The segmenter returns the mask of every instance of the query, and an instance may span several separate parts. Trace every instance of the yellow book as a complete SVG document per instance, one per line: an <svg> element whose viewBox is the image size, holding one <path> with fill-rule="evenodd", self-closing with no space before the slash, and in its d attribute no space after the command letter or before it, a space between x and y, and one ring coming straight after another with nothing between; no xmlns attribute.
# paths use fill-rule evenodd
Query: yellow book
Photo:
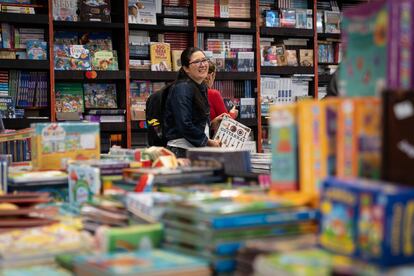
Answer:
<svg viewBox="0 0 414 276"><path fill-rule="evenodd" d="M319 194L321 184L327 175L327 151L326 124L324 105L321 102L313 100L305 100L298 103L298 120L299 154L299 168L300 190L302 192L317 197Z"/></svg>
<svg viewBox="0 0 414 276"><path fill-rule="evenodd" d="M364 97L362 98L355 99L355 113L354 113L356 140L356 154L355 161L358 167L357 174L361 177L380 179L381 159L381 115L382 117L381 108L381 102L379 98L373 97Z"/></svg>
<svg viewBox="0 0 414 276"><path fill-rule="evenodd" d="M153 42L150 45L150 53L151 67L151 71L171 71L171 52L170 45L169 43Z"/></svg>
<svg viewBox="0 0 414 276"><path fill-rule="evenodd" d="M337 177L353 177L357 176L357 164L356 160L357 142L357 136L355 132L355 122L354 118L355 106L355 101L352 99L345 99L339 103L338 115L337 154L336 167Z"/></svg>
<svg viewBox="0 0 414 276"><path fill-rule="evenodd" d="M173 71L179 71L181 67L181 56L182 50L172 50L172 67Z"/></svg>

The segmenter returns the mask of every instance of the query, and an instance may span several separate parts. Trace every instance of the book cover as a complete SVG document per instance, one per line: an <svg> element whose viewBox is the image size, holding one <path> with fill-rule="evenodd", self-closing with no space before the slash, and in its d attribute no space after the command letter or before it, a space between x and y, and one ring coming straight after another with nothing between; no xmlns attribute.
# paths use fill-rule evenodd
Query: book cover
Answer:
<svg viewBox="0 0 414 276"><path fill-rule="evenodd" d="M228 72L236 72L237 70L238 61L237 60L237 52L225 52L225 71Z"/></svg>
<svg viewBox="0 0 414 276"><path fill-rule="evenodd" d="M276 47L274 46L263 46L265 47L261 47L262 66L277 66Z"/></svg>
<svg viewBox="0 0 414 276"><path fill-rule="evenodd" d="M222 143L222 147L238 149L243 149L244 144L247 140L251 131L250 128L234 120L228 116L224 116L216 133L214 136L214 139L218 140Z"/></svg>
<svg viewBox="0 0 414 276"><path fill-rule="evenodd" d="M265 12L265 26L268 27L278 27L280 26L279 13L276 11L272 10L268 10L266 11Z"/></svg>
<svg viewBox="0 0 414 276"><path fill-rule="evenodd" d="M212 56L212 60L215 62L216 66L216 71L219 72L225 71L225 54L224 52L216 53L213 52Z"/></svg>
<svg viewBox="0 0 414 276"><path fill-rule="evenodd" d="M87 202L91 202L93 195L96 195L100 193L101 185L100 172L99 168L94 167L81 164L69 164L67 171L68 171L69 198L69 202L74 205L81 205Z"/></svg>
<svg viewBox="0 0 414 276"><path fill-rule="evenodd" d="M181 56L182 50L173 50L171 51L172 55L172 67L173 71L179 72L178 71L180 70L181 66Z"/></svg>
<svg viewBox="0 0 414 276"><path fill-rule="evenodd" d="M253 72L254 70L255 53L253 52L237 52L237 71L242 72Z"/></svg>
<svg viewBox="0 0 414 276"><path fill-rule="evenodd" d="M296 9L296 28L306 29L307 27L307 10L303 9Z"/></svg>
<svg viewBox="0 0 414 276"><path fill-rule="evenodd" d="M313 196L318 197L320 190L323 179L327 176L327 151L326 128L325 111L322 104L320 102L312 100L304 100L297 103L298 107L298 139L300 147L299 148L299 169L300 191Z"/></svg>
<svg viewBox="0 0 414 276"><path fill-rule="evenodd" d="M53 19L57 21L78 21L78 13L77 15L78 7L78 1L68 0L53 0L52 4L53 6Z"/></svg>
<svg viewBox="0 0 414 276"><path fill-rule="evenodd" d="M107 22L111 22L111 5L110 0L81 0L80 9L80 15L81 21L86 21Z"/></svg>
<svg viewBox="0 0 414 276"><path fill-rule="evenodd" d="M84 112L83 89L81 83L56 83L55 86L56 112Z"/></svg>
<svg viewBox="0 0 414 276"><path fill-rule="evenodd" d="M387 66L392 67L386 64L389 58L388 49L390 41L388 41L389 35L389 23L390 11L386 1L366 3L356 9L351 9L343 14L342 26L343 30L343 37L344 55L339 73L339 91L341 95L352 96L373 96L378 95L382 91L386 84ZM395 45L393 51L398 51L399 45Z"/></svg>
<svg viewBox="0 0 414 276"><path fill-rule="evenodd" d="M99 51L95 51L92 55L92 70L118 70L118 60L116 51L112 51L103 50Z"/></svg>
<svg viewBox="0 0 414 276"><path fill-rule="evenodd" d="M204 261L193 257L158 249L152 250L145 250L137 252L114 253L92 256L79 256L75 258L75 270L77 275L87 275L91 273L103 275L124 275L153 274L166 275L173 271L179 274L186 275L196 275L205 276L210 274L208 264Z"/></svg>
<svg viewBox="0 0 414 276"><path fill-rule="evenodd" d="M240 98L240 118L243 119L249 119L256 118L256 99L254 98Z"/></svg>
<svg viewBox="0 0 414 276"><path fill-rule="evenodd" d="M0 96L0 114L1 118L15 118L15 104L12 96Z"/></svg>
<svg viewBox="0 0 414 276"><path fill-rule="evenodd" d="M153 42L152 42L150 46L151 69L151 71L171 71L171 54L170 45L169 43Z"/></svg>
<svg viewBox="0 0 414 276"><path fill-rule="evenodd" d="M287 63L287 59L285 47L283 44L279 44L274 46L275 48L276 58L277 62L277 66L285 66L289 63Z"/></svg>
<svg viewBox="0 0 414 276"><path fill-rule="evenodd" d="M283 27L290 27L295 28L296 24L296 10L294 9L281 9L280 12L281 16L280 21L280 26Z"/></svg>
<svg viewBox="0 0 414 276"><path fill-rule="evenodd" d="M28 40L26 43L26 47L27 57L28 59L37 60L46 60L47 58L47 42L43 41L35 40Z"/></svg>
<svg viewBox="0 0 414 276"><path fill-rule="evenodd" d="M301 49L300 48L299 53L300 66L304 66L309 67L307 66L312 66L314 65L313 50L311 49Z"/></svg>
<svg viewBox="0 0 414 276"><path fill-rule="evenodd" d="M157 25L156 12L156 0L128 0L128 23L135 24Z"/></svg>
<svg viewBox="0 0 414 276"><path fill-rule="evenodd" d="M285 52L287 61L287 65L290 66L298 66L297 51L295 50L286 50Z"/></svg>
<svg viewBox="0 0 414 276"><path fill-rule="evenodd" d="M339 33L341 32L340 25L341 13L336 11L324 11L325 29L325 33Z"/></svg>
<svg viewBox="0 0 414 276"><path fill-rule="evenodd" d="M100 51L112 51L114 52L115 57L117 52L113 50L112 39L112 34L109 32L82 32L84 33L79 33L79 43L71 43L74 44L79 44L87 46L87 48L90 52L91 57L95 52Z"/></svg>
<svg viewBox="0 0 414 276"><path fill-rule="evenodd" d="M272 162L271 173L272 184L271 189L277 191L293 191L297 190L299 182L298 173L298 166L297 149L298 145L297 128L297 109L296 105L291 104L289 105L274 105L270 107L270 121Z"/></svg>
<svg viewBox="0 0 414 276"><path fill-rule="evenodd" d="M117 101L117 97L116 84L89 83L83 85L84 90L85 108L118 108Z"/></svg>

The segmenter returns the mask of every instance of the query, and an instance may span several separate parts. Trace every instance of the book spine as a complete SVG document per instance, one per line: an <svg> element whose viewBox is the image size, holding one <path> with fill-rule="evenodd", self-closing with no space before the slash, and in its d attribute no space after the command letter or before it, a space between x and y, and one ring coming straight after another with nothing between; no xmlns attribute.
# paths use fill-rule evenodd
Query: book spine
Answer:
<svg viewBox="0 0 414 276"><path fill-rule="evenodd" d="M211 219L211 227L214 229L228 229L241 227L254 226L262 226L279 224L293 222L312 220L317 218L318 214L317 210L300 210L291 212L285 211L278 211L266 213L246 214L218 217Z"/></svg>

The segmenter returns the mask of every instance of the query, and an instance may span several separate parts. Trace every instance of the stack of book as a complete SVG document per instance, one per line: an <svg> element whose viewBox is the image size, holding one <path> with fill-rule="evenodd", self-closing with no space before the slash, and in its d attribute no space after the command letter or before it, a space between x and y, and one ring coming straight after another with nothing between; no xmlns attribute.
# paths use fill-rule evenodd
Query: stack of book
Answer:
<svg viewBox="0 0 414 276"><path fill-rule="evenodd" d="M192 255L206 258L217 273L234 271L236 263L235 258L238 250L247 240L271 237L284 236L295 234L314 233L317 229L316 220L317 211L308 208L295 206L293 203L285 201L252 200L232 198L219 197L215 199L199 200L191 200L175 203L166 210L162 220L165 226L165 248Z"/></svg>
<svg viewBox="0 0 414 276"><path fill-rule="evenodd" d="M268 153L254 153L256 154L251 154L251 162L252 172L258 173L269 174L271 173L272 155Z"/></svg>

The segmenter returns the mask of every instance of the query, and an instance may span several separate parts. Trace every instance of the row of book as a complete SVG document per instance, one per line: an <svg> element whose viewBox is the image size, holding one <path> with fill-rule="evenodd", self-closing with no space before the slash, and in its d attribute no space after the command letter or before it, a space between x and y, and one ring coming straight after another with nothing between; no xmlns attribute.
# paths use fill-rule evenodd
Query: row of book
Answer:
<svg viewBox="0 0 414 276"><path fill-rule="evenodd" d="M0 9L2 13L9 13L28 14L36 14L35 9L34 7L30 7L17 5L13 5L2 3L0 5Z"/></svg>
<svg viewBox="0 0 414 276"><path fill-rule="evenodd" d="M80 113L84 111L85 108L118 108L117 99L117 95L116 84L90 83L80 84L82 83L55 83L56 112L64 113L71 112L76 112Z"/></svg>
<svg viewBox="0 0 414 276"><path fill-rule="evenodd" d="M340 33L341 31L340 25L341 21L341 16L342 18L341 12L337 11L318 10L317 15L317 25L316 23L318 33Z"/></svg>
<svg viewBox="0 0 414 276"><path fill-rule="evenodd" d="M251 28L252 24L251 22L233 20L225 21L218 21L213 19L197 18L197 23L196 23L198 27L210 27L229 28L243 28L247 29Z"/></svg>
<svg viewBox="0 0 414 276"><path fill-rule="evenodd" d="M52 0L53 10L53 19L57 21L82 21L105 22L111 22L111 1L109 0Z"/></svg>
<svg viewBox="0 0 414 276"><path fill-rule="evenodd" d="M200 32L198 35L198 47L207 51L220 52L232 51L236 52L243 51L253 51L254 47L254 41L252 35L229 34L219 33L204 33Z"/></svg>
<svg viewBox="0 0 414 276"><path fill-rule="evenodd" d="M197 2L197 8L196 12L198 17L227 18L251 18L251 5L250 0L223 0L219 1L209 0L201 0Z"/></svg>
<svg viewBox="0 0 414 276"><path fill-rule="evenodd" d="M49 76L47 72L19 71L11 70L9 73L9 96L11 96L16 104L17 107L44 107L48 106L48 78Z"/></svg>
<svg viewBox="0 0 414 276"><path fill-rule="evenodd" d="M282 9L278 10L265 10L264 15L265 19L264 22L265 22L264 26L269 27L279 27L294 28L309 29L313 29L313 13L311 9Z"/></svg>
<svg viewBox="0 0 414 276"><path fill-rule="evenodd" d="M318 62L323 63L337 63L341 62L342 58L341 43L339 43L327 41L321 42L323 41L318 41Z"/></svg>
<svg viewBox="0 0 414 276"><path fill-rule="evenodd" d="M275 76L262 76L261 79L261 112L263 116L269 116L269 107L274 104L287 104L295 102L299 98L309 95L309 82L313 80L311 76L294 76L290 78L282 78Z"/></svg>
<svg viewBox="0 0 414 276"><path fill-rule="evenodd" d="M283 44L277 44L279 45L267 46L261 46L261 66L304 66L308 67L309 66L313 66L314 62L313 57L313 49L301 49L297 50L295 49L287 50Z"/></svg>

